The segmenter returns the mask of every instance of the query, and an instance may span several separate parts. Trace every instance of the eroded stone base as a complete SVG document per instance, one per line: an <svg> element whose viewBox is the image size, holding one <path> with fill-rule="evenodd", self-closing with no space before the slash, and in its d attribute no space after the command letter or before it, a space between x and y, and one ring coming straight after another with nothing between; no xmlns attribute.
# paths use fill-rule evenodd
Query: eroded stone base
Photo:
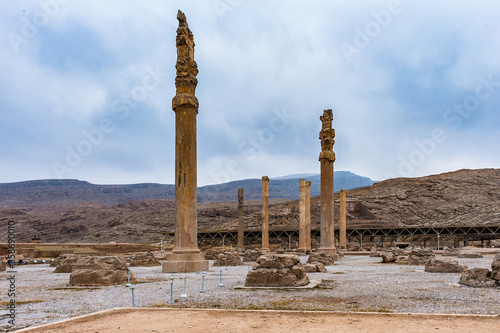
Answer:
<svg viewBox="0 0 500 333"><path fill-rule="evenodd" d="M209 262L206 260L204 260L204 255L200 252L198 253L177 253L167 254L167 262L162 262L162 273L172 273L199 272L209 269Z"/></svg>
<svg viewBox="0 0 500 333"><path fill-rule="evenodd" d="M340 255L338 253L336 248L320 248L319 247L318 252L322 253L326 253L330 254L333 258L334 261L338 261L340 259Z"/></svg>

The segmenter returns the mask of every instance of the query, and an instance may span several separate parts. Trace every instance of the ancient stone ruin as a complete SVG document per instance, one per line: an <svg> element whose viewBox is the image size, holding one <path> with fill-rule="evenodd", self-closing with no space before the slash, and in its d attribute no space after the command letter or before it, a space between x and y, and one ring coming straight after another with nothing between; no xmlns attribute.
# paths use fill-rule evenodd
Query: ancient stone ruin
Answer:
<svg viewBox="0 0 500 333"><path fill-rule="evenodd" d="M244 262L254 262L261 256L262 252L260 249L256 248L257 249L247 249L244 254Z"/></svg>
<svg viewBox="0 0 500 333"><path fill-rule="evenodd" d="M389 263L396 262L396 256L391 252L384 252L380 254L383 263Z"/></svg>
<svg viewBox="0 0 500 333"><path fill-rule="evenodd" d="M219 254L225 251L221 250L216 250L210 249L205 252L204 257L205 260L217 260Z"/></svg>
<svg viewBox="0 0 500 333"><path fill-rule="evenodd" d="M104 286L116 284L127 283L129 271L126 261L123 257L109 256L79 256L70 276L69 285L76 286ZM132 273L130 273L130 280L133 281L134 277Z"/></svg>
<svg viewBox="0 0 500 333"><path fill-rule="evenodd" d="M452 248L444 247L444 250L442 256L458 256L460 252L459 249L455 248Z"/></svg>
<svg viewBox="0 0 500 333"><path fill-rule="evenodd" d="M268 192L269 184L269 179L267 176L263 176L262 179L262 231L261 229L262 235L262 250L267 252L270 250L269 241L269 196Z"/></svg>
<svg viewBox="0 0 500 333"><path fill-rule="evenodd" d="M293 287L304 286L309 283L309 279L304 268L300 262L298 255L280 254L267 254L258 258L256 262L248 273L246 279L245 286L260 287Z"/></svg>
<svg viewBox="0 0 500 333"><path fill-rule="evenodd" d="M77 263L79 257L82 257L74 254L62 254L57 258L56 258L54 262L51 263L51 266L56 266L56 269L52 272L55 273L71 273L73 269L73 268Z"/></svg>
<svg viewBox="0 0 500 333"><path fill-rule="evenodd" d="M346 202L346 192L343 188L340 191L340 212L339 233L339 247L344 250L347 249L347 245L346 224L347 211Z"/></svg>
<svg viewBox="0 0 500 333"><path fill-rule="evenodd" d="M175 238L174 248L171 254L167 254L167 261L162 264L162 272L195 272L203 270L207 263L198 247L197 235L197 140L196 133L197 127L196 123L199 105L198 100L195 95L195 91L198 81L196 77L198 73L197 63L194 59L194 37L188 25L186 17L182 12L178 11L177 18L179 22L176 39L177 55L175 84L176 88L176 94L172 100L172 108L175 113Z"/></svg>
<svg viewBox="0 0 500 333"><path fill-rule="evenodd" d="M483 258L483 255L481 253L477 252L460 252L458 256L458 258Z"/></svg>
<svg viewBox="0 0 500 333"><path fill-rule="evenodd" d="M228 251L220 253L219 253L217 257L214 261L213 266L237 266L241 265L241 259L242 257L238 251Z"/></svg>
<svg viewBox="0 0 500 333"><path fill-rule="evenodd" d="M459 281L460 284L466 285L471 287L480 288L490 288L496 286L496 282L492 277L491 272L486 268L474 268L470 269L465 269Z"/></svg>
<svg viewBox="0 0 500 333"><path fill-rule="evenodd" d="M468 268L467 266L459 263L458 261L450 259L445 259L431 258L425 265L425 271L432 273L461 273Z"/></svg>
<svg viewBox="0 0 500 333"><path fill-rule="evenodd" d="M497 254L494 259L492 263L492 278L499 282L500 284L500 254Z"/></svg>
<svg viewBox="0 0 500 333"><path fill-rule="evenodd" d="M410 253L410 254L407 261L408 265L423 265L427 263L430 259L435 258L435 254L434 253L431 249L426 248L420 249L422 248L414 248Z"/></svg>
<svg viewBox="0 0 500 333"><path fill-rule="evenodd" d="M331 254L324 252L312 252L309 256L307 263L321 263L325 266L335 265L334 264L334 258Z"/></svg>
<svg viewBox="0 0 500 333"><path fill-rule="evenodd" d="M321 184L320 199L320 246L319 251L328 253L333 256L334 260L339 259L335 245L334 230L334 168L335 154L333 150L333 146L335 142L335 131L332 127L333 113L331 109L326 109L320 119L322 122L322 128L319 134L319 138L321 141L321 151L319 157L321 172L320 180Z"/></svg>
<svg viewBox="0 0 500 333"><path fill-rule="evenodd" d="M130 267L149 266L161 266L160 262L153 253L148 252L148 253L144 252L142 253L137 253L130 257L125 258Z"/></svg>
<svg viewBox="0 0 500 333"><path fill-rule="evenodd" d="M244 189L239 187L238 192L238 249L242 251L243 249L244 251Z"/></svg>
<svg viewBox="0 0 500 333"><path fill-rule="evenodd" d="M485 268L476 268L468 269L464 270L459 282L461 284L477 288L487 288L500 287L500 255L496 255L492 263L492 270Z"/></svg>
<svg viewBox="0 0 500 333"><path fill-rule="evenodd" d="M312 273L316 272L320 272L324 273L328 271L327 270L323 264L319 262L315 262L311 263L308 263L304 264L304 268L307 273L311 272Z"/></svg>

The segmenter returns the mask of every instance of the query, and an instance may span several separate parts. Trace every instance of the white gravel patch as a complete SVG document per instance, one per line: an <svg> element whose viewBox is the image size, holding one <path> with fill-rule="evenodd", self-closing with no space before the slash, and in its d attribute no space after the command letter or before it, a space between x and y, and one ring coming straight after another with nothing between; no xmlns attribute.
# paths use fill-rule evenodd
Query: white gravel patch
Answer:
<svg viewBox="0 0 500 333"><path fill-rule="evenodd" d="M362 256L346 256L334 265L327 267L328 273L307 273L312 280L325 280L324 286L315 289L251 290L234 290L235 286L244 285L246 275L250 267L250 263L243 266L229 267L210 267L206 274L198 273L173 273L173 301L170 305L171 273L161 273L161 266L151 267L130 267L139 283L134 284L135 307L193 307L259 309L264 308L310 310L365 311L389 312L487 314L500 315L500 289L477 289L459 285L460 274L434 273L424 273L424 266L412 266L397 264L381 264L381 258ZM16 328L52 321L112 308L132 306L131 289L121 285L102 287L68 287L69 273L53 273L54 268L37 265L17 266L16 283L16 314ZM483 258L473 259L454 259L469 266L491 268L492 254ZM9 302L7 274L3 272L0 276L0 302ZM0 332L5 331L7 327L6 309L4 305L0 313ZM187 299L180 299L180 295L184 293L185 278ZM203 275L205 276L204 293L200 293ZM221 273L224 287L219 287ZM307 260L303 255L301 262Z"/></svg>

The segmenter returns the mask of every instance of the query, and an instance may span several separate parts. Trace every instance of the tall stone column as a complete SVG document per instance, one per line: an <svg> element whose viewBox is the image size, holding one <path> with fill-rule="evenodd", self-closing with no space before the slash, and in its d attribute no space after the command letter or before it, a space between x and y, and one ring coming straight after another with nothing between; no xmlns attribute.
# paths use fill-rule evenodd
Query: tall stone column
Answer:
<svg viewBox="0 0 500 333"><path fill-rule="evenodd" d="M268 187L269 179L267 176L263 176L262 179L262 251L269 251L270 247L269 246L269 221L268 212L269 204Z"/></svg>
<svg viewBox="0 0 500 333"><path fill-rule="evenodd" d="M334 168L335 154L333 150L335 131L332 127L333 114L331 109L327 109L320 118L322 122L322 129L319 135L322 150L319 156L319 160L321 165L320 205L320 246L319 251L328 253L335 257L333 259L339 260L335 246L334 229Z"/></svg>
<svg viewBox="0 0 500 333"><path fill-rule="evenodd" d="M307 250L311 250L312 246L311 241L311 222L310 205L311 207L310 198L310 191L311 181L307 181L305 182L306 188L306 203L305 207L306 217L306 248Z"/></svg>
<svg viewBox="0 0 500 333"><path fill-rule="evenodd" d="M188 26L186 18L182 12L178 11L177 18L179 22L176 40L177 56L175 86L176 84L176 94L172 101L172 108L175 113L175 129L176 133L175 152L175 243L172 254L167 255L167 262L163 263L163 272L188 272L201 271L208 266L208 262L204 261L197 244L197 155L196 120L199 104L195 94L198 70L194 57L194 37Z"/></svg>
<svg viewBox="0 0 500 333"><path fill-rule="evenodd" d="M340 216L339 237L339 247L342 249L347 249L346 242L347 244L346 235L346 191L343 189L341 189L340 194Z"/></svg>
<svg viewBox="0 0 500 333"><path fill-rule="evenodd" d="M238 192L238 249L240 250L244 250L244 189L239 187Z"/></svg>
<svg viewBox="0 0 500 333"><path fill-rule="evenodd" d="M306 190L305 179L300 179L299 182L299 251L305 252L307 249L306 243L307 239L306 234L307 234L306 215Z"/></svg>

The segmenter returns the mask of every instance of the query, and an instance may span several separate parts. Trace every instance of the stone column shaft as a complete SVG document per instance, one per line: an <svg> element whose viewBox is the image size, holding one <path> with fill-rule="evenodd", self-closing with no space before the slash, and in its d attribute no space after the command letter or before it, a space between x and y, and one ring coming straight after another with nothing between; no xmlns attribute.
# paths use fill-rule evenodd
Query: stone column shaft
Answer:
<svg viewBox="0 0 500 333"><path fill-rule="evenodd" d="M307 238L306 233L307 235L306 216L306 190L305 179L300 179L299 182L299 251L306 251L307 247L306 244Z"/></svg>
<svg viewBox="0 0 500 333"><path fill-rule="evenodd" d="M330 249L335 249L334 236L334 189L333 170L334 166L332 161L323 160L321 163L321 176L320 199L320 227L321 231L320 240L320 250L327 250L328 253Z"/></svg>
<svg viewBox="0 0 500 333"><path fill-rule="evenodd" d="M183 108L176 109L176 133L175 156L176 163L175 168L175 246L173 252L176 253L199 252L197 244L197 167L196 144L196 120L197 110L192 108Z"/></svg>
<svg viewBox="0 0 500 333"><path fill-rule="evenodd" d="M238 249L240 250L244 250L244 189L240 188L238 190Z"/></svg>
<svg viewBox="0 0 500 333"><path fill-rule="evenodd" d="M175 242L173 252L167 255L167 261L162 263L162 272L192 272L201 271L208 266L208 262L204 260L202 253L198 248L197 239L197 135L196 120L199 104L195 94L198 70L194 57L194 37L188 26L186 18L182 12L178 11L177 18L179 22L176 39L177 55L175 87L176 85L176 94L172 100L172 108L175 113L175 225Z"/></svg>
<svg viewBox="0 0 500 333"><path fill-rule="evenodd" d="M262 214L263 218L262 219L262 250L267 251L270 249L269 244L269 219L268 215L269 203L268 188L269 178L266 176L262 176Z"/></svg>
<svg viewBox="0 0 500 333"><path fill-rule="evenodd" d="M346 249L347 242L346 235L346 212L347 214L346 207L346 191L343 189L341 189L340 194L340 215L339 236L339 245L341 249Z"/></svg>
<svg viewBox="0 0 500 333"><path fill-rule="evenodd" d="M322 129L319 135L322 150L319 157L321 168L320 201L320 221L321 225L320 246L319 251L329 253L336 259L339 259L335 247L334 228L334 168L335 154L333 150L335 131L332 127L333 113L331 109L327 109L320 118L322 122Z"/></svg>
<svg viewBox="0 0 500 333"><path fill-rule="evenodd" d="M310 205L311 207L310 198L310 191L311 181L306 181L306 203L305 207L306 215L306 249L311 250L312 246L311 241L311 222Z"/></svg>

